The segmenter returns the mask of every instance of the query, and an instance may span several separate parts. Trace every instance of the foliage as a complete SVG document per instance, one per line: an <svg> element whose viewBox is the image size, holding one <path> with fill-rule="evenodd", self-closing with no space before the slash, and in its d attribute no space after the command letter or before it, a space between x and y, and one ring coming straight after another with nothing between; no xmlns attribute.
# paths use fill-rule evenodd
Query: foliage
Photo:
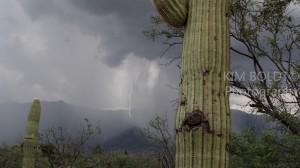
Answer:
<svg viewBox="0 0 300 168"><path fill-rule="evenodd" d="M70 133L65 129L61 127L55 128L57 129L52 128L47 130L42 134L40 135L41 143L42 141L41 147L43 155L47 160L51 168L56 168L60 166L67 167L73 167L78 164L85 161L85 157L82 156L85 154L88 142L97 136L101 134L100 125L94 126L90 123L88 119L84 119L84 125L80 131L76 135L76 136Z"/></svg>
<svg viewBox="0 0 300 168"><path fill-rule="evenodd" d="M271 133L265 133L261 136L255 135L255 133L249 130L241 134L236 134L232 136L232 142L230 147L231 157L231 167L234 168L288 168L296 168L300 167L300 137L293 135L275 135Z"/></svg>
<svg viewBox="0 0 300 168"><path fill-rule="evenodd" d="M155 155L151 154L129 154L125 152L100 152L96 149L95 152L89 153L84 153L77 158L78 162L71 167L80 168L142 168L140 167L147 168L159 168L158 161ZM22 155L20 146L4 146L0 148L0 168L21 168L22 160ZM51 165L48 164L46 159L41 157L37 161L36 168L51 168ZM64 165L56 164L57 168L72 168L68 165ZM99 147L98 145L95 149Z"/></svg>
<svg viewBox="0 0 300 168"><path fill-rule="evenodd" d="M300 165L300 137L296 135L276 133L268 131L267 130L260 134L258 134L254 131L249 129L239 134L233 134L231 138L230 145L230 153L231 157L230 164L232 168L298 168ZM148 137L158 144L163 137L167 137L172 134L166 125L167 120L159 117L157 117L150 121L146 130L152 130L150 131L146 131ZM165 148L175 148L175 145L172 143L173 139L168 139L170 145L174 145L169 147L168 146L160 145L160 151L164 151L169 150ZM159 159L161 167L163 168L165 167L161 159ZM166 131L161 132L161 127Z"/></svg>
<svg viewBox="0 0 300 168"><path fill-rule="evenodd" d="M137 155L133 154L129 154L125 152L117 152L115 153L108 153L101 155L98 159L102 160L101 161L100 167L103 168L141 168L139 167L148 168L159 168L157 160L153 155L149 154L141 154Z"/></svg>
<svg viewBox="0 0 300 168"><path fill-rule="evenodd" d="M151 120L149 122L148 127L145 128L144 131L145 136L151 141L158 145L159 149L157 153L157 155L161 168L171 168L175 167L175 161L174 159L175 155L175 151L174 132L173 135L170 131L170 128L168 127L168 123L167 119L164 119L158 116Z"/></svg>
<svg viewBox="0 0 300 168"><path fill-rule="evenodd" d="M249 99L254 110L268 115L273 119L275 119L285 126L290 131L294 134L300 135L300 121L299 117L300 99L300 82L299 78L300 74L298 68L300 64L298 57L300 46L300 40L299 36L300 32L298 21L293 12L298 11L296 4L292 5L294 1L281 0L275 1L266 0L262 1L246 0L236 0L232 2L231 11L231 34L232 40L236 45L231 47L233 53L237 54L246 58L253 66L253 70L255 73L255 79L242 80L238 79L233 74L231 84L234 89L236 94L243 95ZM276 72L276 77L274 72Z"/></svg>
<svg viewBox="0 0 300 168"><path fill-rule="evenodd" d="M300 137L295 135L275 134L270 132L266 132L261 135L256 135L252 130L248 130L240 134L236 134L232 135L230 148L231 160L231 168L298 168L300 165ZM98 146L93 147L89 152L83 152L77 159L75 167L86 168L141 168L139 167L148 168L164 168L162 162L160 152L153 154L149 153L141 154L128 154L128 152L112 152L104 151L99 144ZM0 168L20 168L22 161L22 154L20 145L9 146L3 145L0 149ZM50 165L46 163L47 159L40 157L37 161L37 168L50 168ZM156 134L154 137L161 139L162 134L158 134L159 127L155 127L148 128L152 130L150 134ZM162 124L165 120L160 118L159 120L155 119L156 123L155 125L164 125ZM164 145L159 147L163 151ZM57 164L56 167L63 167ZM170 129L164 129L167 131ZM163 132L164 135L167 132ZM173 143L171 143L175 147Z"/></svg>
<svg viewBox="0 0 300 168"><path fill-rule="evenodd" d="M16 145L18 146L4 146L0 147L0 167L3 168L21 168L22 164L22 160L23 156L21 147L19 146L21 145Z"/></svg>

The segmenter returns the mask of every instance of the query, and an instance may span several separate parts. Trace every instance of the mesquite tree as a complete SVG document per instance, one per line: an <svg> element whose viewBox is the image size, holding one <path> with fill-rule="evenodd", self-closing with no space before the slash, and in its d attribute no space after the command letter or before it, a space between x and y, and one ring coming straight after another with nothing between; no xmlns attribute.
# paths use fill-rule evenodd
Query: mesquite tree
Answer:
<svg viewBox="0 0 300 168"><path fill-rule="evenodd" d="M154 4L161 16L166 22L175 27L184 27L184 34L181 71L181 76L179 96L179 104L176 119L176 168L190 168L195 167L199 168L222 167L229 167L228 147L230 132L230 118L228 96L227 89L228 81L225 77L229 69L229 29L228 12L229 0L153 0Z"/></svg>
<svg viewBox="0 0 300 168"><path fill-rule="evenodd" d="M38 150L39 149L38 142L38 133L40 117L41 108L40 101L36 99L35 99L32 104L31 109L29 113L28 118L26 130L26 135L24 139L23 148L24 157L23 158L23 168L34 168L35 166L36 159Z"/></svg>
<svg viewBox="0 0 300 168"><path fill-rule="evenodd" d="M235 94L247 97L254 112L266 114L271 118L283 125L287 132L300 136L300 74L300 62L299 58L300 40L300 29L298 16L296 14L299 10L299 0L266 0L262 1L248 0L234 0L231 6L231 31L230 35L235 46L231 46L232 53L246 58L252 66L252 73L254 78L239 79L237 73L232 75L231 85Z"/></svg>

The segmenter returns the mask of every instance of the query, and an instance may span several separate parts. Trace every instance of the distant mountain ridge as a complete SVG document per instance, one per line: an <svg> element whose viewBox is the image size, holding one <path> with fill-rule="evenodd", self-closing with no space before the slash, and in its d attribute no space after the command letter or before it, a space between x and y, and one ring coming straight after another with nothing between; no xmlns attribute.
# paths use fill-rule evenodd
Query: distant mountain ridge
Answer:
<svg viewBox="0 0 300 168"><path fill-rule="evenodd" d="M274 127L275 126L274 122L272 122L268 121L268 118L264 115L257 115L251 114L241 111L232 109L231 112L231 128L232 132L237 133L239 133L247 129L252 129L250 130L257 132L255 133L260 133L268 129L270 129Z"/></svg>
<svg viewBox="0 0 300 168"><path fill-rule="evenodd" d="M102 131L103 136L103 140L115 136L128 129L134 126L134 124L124 110L100 110L90 109L69 104L62 101L51 102L47 101L41 101L42 109L40 125L40 132L46 129L52 128L56 128L60 126L75 131L82 126L84 119L87 118L93 123L95 123L99 120ZM31 103L2 103L0 106L0 143L3 142L11 144L12 143L17 143L22 141L25 131L25 127L28 113Z"/></svg>
<svg viewBox="0 0 300 168"><path fill-rule="evenodd" d="M125 151L125 150L132 153L138 153L146 151L152 151L158 149L158 148L154 143L149 141L143 134L142 129L137 127L133 127L112 138L106 141L104 141L102 145L103 145L104 150L113 151Z"/></svg>
<svg viewBox="0 0 300 168"><path fill-rule="evenodd" d="M80 128L84 118L88 118L93 122L100 121L100 125L102 130L101 139L96 141L102 143L107 150L112 150L125 149L133 151L140 151L140 150L152 148L151 143L139 133L143 128L137 126L133 120L128 115L127 110L103 110L89 109L84 107L80 107L60 101L52 102L46 101L42 101L42 111L40 127L40 131L50 128L61 126L68 129L77 130ZM0 142L4 142L10 144L19 143L22 141L25 130L25 124L30 106L30 103L2 103L0 106ZM264 116L253 115L237 110L231 110L232 126L232 132L240 132L245 129L249 128L258 132L270 128L271 124L267 122Z"/></svg>

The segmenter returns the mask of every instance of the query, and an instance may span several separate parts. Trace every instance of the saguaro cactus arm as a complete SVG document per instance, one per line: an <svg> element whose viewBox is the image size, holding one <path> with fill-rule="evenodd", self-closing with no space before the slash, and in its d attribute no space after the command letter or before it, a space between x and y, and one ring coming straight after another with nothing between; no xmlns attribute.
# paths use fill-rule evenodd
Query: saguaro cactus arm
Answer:
<svg viewBox="0 0 300 168"><path fill-rule="evenodd" d="M23 160L23 168L34 168L35 166L36 157L38 149L38 131L39 127L40 115L41 108L40 101L37 99L35 99L32 104L31 109L28 116L26 131L26 135L24 139L23 150L24 155Z"/></svg>
<svg viewBox="0 0 300 168"><path fill-rule="evenodd" d="M35 99L32 104L28 117L27 126L26 130L27 134L26 136L32 137L36 137L38 136L38 132L40 116L41 107L40 102L38 99Z"/></svg>
<svg viewBox="0 0 300 168"><path fill-rule="evenodd" d="M157 10L160 14L163 19L169 24L175 27L181 27L185 25L187 19L188 11L187 6L188 8L188 0L152 0L153 3Z"/></svg>

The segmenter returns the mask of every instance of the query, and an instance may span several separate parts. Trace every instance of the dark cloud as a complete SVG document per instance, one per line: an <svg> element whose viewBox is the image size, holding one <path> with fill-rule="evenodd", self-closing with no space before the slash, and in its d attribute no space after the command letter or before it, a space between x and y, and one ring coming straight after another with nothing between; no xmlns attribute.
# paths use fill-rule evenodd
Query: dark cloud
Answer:
<svg viewBox="0 0 300 168"><path fill-rule="evenodd" d="M161 43L148 40L142 32L150 26L150 16L155 13L148 0L11 0L9 1L0 1L0 24L5 26L0 26L0 66L0 102L10 101L31 102L33 97L38 97L45 101L62 100L76 105L100 108L131 109L132 113L139 123L144 124L155 115L167 112L174 112L171 101L177 97L177 91L171 88L178 86L179 70L175 64L167 66L159 66L160 63L166 63L169 57L178 56L180 52L178 47L165 57L159 58L165 48Z"/></svg>
<svg viewBox="0 0 300 168"><path fill-rule="evenodd" d="M30 17L35 20L40 18L41 17L45 15L50 14L56 13L61 11L61 9L57 8L56 4L54 3L57 1L53 0L44 1L34 0L28 0L30 1L22 0L18 0Z"/></svg>
<svg viewBox="0 0 300 168"><path fill-rule="evenodd" d="M155 115L167 112L175 112L170 103L177 95L177 91L168 87L170 85L177 86L179 73L176 65L167 67L158 65L162 62L166 62L165 58L159 59L164 47L161 43L149 41L141 32L149 26L150 17L154 11L148 1L125 1L116 6L116 1L95 1L86 5L86 1L56 0L43 1L37 0L14 0L0 2L0 25L6 25L0 28L0 55L0 93L0 102L12 101L23 102L31 102L34 97L50 101L62 100L76 105L102 109L131 109L132 114L139 124L144 124ZM131 6L131 2L137 3Z"/></svg>
<svg viewBox="0 0 300 168"><path fill-rule="evenodd" d="M147 15L151 14L151 7L150 0L121 0L123 1L117 0L109 0L111 1L103 0L68 0L71 1L69 2L74 4L80 8L97 15L101 15L111 13L116 13L120 15L125 18L132 19L142 17L143 15Z"/></svg>
<svg viewBox="0 0 300 168"><path fill-rule="evenodd" d="M101 47L106 53L102 60L104 62L111 66L118 66L130 52L140 57L144 57L150 60L157 58L160 54L159 53L162 49L160 45L149 40L143 35L143 31L150 27L150 17L154 15L154 11L149 1L145 0L97 0L68 0L64 1L52 0L46 1L32 0L30 1L22 1L22 4L25 10L34 20L49 16L58 18L59 19L63 19L63 22L70 22L75 26L80 27L85 33L97 36L101 36L103 43L101 43Z"/></svg>

